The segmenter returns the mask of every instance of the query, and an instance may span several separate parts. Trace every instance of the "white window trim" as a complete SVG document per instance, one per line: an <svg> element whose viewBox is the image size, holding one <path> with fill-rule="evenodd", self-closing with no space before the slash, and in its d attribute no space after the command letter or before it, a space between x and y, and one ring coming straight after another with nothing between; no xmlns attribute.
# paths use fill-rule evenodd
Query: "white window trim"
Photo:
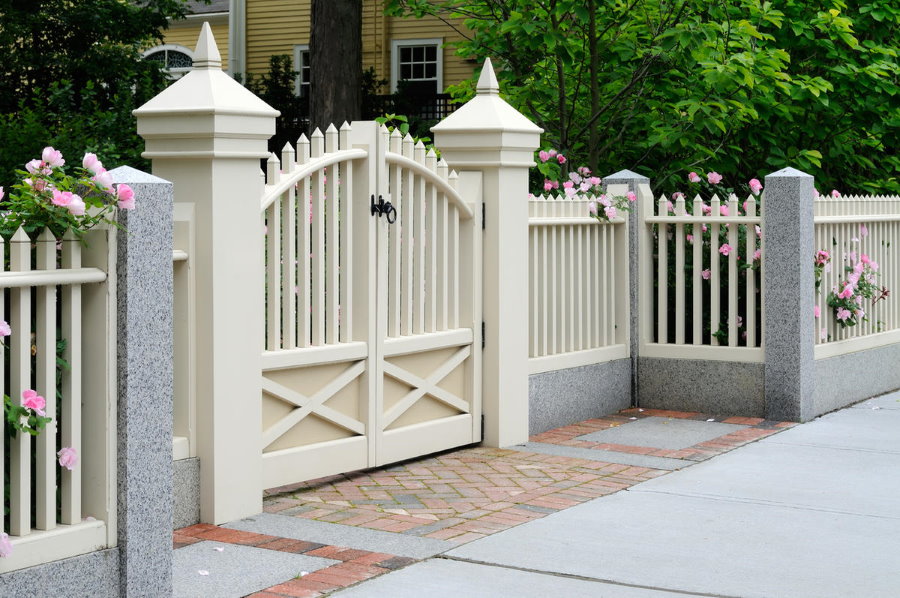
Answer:
<svg viewBox="0 0 900 598"><path fill-rule="evenodd" d="M426 38L422 39L395 39L391 40L391 72L390 83L392 92L396 92L399 79L399 48L403 46L432 45L437 45L437 67L436 71L437 87L438 93L442 93L444 88L443 79L443 38Z"/></svg>
<svg viewBox="0 0 900 598"><path fill-rule="evenodd" d="M142 53L142 58L145 58L150 55L161 51L168 50L180 52L190 57L194 61L194 51L187 47L175 44L162 44L149 49ZM164 69L169 75L173 75L177 78L191 71L192 67L190 68L168 68Z"/></svg>
<svg viewBox="0 0 900 598"><path fill-rule="evenodd" d="M301 63L300 56L303 51L309 52L309 45L306 44L293 45L293 70L299 72L301 71ZM295 84L294 89L295 95L299 97L300 93L301 79L301 75L298 75L295 79Z"/></svg>

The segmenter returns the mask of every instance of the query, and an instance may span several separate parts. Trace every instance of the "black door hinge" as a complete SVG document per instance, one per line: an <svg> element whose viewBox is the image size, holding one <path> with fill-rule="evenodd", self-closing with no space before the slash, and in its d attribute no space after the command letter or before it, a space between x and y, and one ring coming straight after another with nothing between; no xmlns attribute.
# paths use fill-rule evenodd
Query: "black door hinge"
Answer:
<svg viewBox="0 0 900 598"><path fill-rule="evenodd" d="M485 230L486 226L486 204L482 203L482 229Z"/></svg>
<svg viewBox="0 0 900 598"><path fill-rule="evenodd" d="M484 321L482 321L481 326L481 345L482 349L484 349L486 344L486 326Z"/></svg>

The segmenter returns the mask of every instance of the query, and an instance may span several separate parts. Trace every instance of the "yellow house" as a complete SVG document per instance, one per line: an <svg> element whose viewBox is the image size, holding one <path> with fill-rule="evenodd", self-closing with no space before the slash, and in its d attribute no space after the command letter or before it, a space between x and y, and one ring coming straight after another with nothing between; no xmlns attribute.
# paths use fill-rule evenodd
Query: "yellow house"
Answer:
<svg viewBox="0 0 900 598"><path fill-rule="evenodd" d="M165 61L174 75L191 63L193 46L203 22L209 22L223 57L223 67L231 74L266 73L271 55L293 55L294 69L301 73L298 83L298 93L304 96L309 84L310 69L309 52L311 0L213 0L211 4L188 0L191 14L186 20L173 22L165 35L165 43L144 53L148 58ZM455 84L472 76L476 63L458 56L446 43L463 38L455 28L464 29L461 20L448 25L437 18L407 19L388 17L383 14L383 0L362 0L363 19L362 26L363 70L374 67L377 78L389 81L389 89L382 89L383 94L396 91L399 80L409 81L419 92L443 93L448 85Z"/></svg>

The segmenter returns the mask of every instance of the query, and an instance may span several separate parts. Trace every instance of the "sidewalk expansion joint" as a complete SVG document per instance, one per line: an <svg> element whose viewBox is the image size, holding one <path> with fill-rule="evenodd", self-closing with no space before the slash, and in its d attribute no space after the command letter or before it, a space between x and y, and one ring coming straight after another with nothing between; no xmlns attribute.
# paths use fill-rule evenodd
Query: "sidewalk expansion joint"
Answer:
<svg viewBox="0 0 900 598"><path fill-rule="evenodd" d="M538 574L554 577L566 578L575 580L599 583L639 589L670 592L686 596L695 596L707 598L742 598L741 596L714 593L696 592L665 587L628 583L611 579L591 577L581 575L538 569L533 569L504 564L465 558L444 554L432 558L436 558L473 564Z"/></svg>

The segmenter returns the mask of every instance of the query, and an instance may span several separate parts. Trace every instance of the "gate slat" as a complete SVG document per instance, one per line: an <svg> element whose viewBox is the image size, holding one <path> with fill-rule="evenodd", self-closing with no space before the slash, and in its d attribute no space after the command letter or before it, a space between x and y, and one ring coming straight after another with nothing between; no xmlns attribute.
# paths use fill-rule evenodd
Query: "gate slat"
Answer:
<svg viewBox="0 0 900 598"><path fill-rule="evenodd" d="M310 265L311 243L310 227L311 217L311 186L310 177L305 177L300 184L298 251L298 318L299 322L298 331L298 347L309 347L311 338L311 302L310 297L311 275ZM310 141L304 134L298 139L297 148L298 164L302 165L309 162L310 154Z"/></svg>
<svg viewBox="0 0 900 598"><path fill-rule="evenodd" d="M339 342L339 328L338 309L340 298L338 281L339 273L339 223L338 200L339 195L338 186L338 170L335 164L325 170L326 225L325 250L325 268L327 275L325 294L326 316L326 343L330 344ZM338 132L334 124L330 124L325 133L325 153L333 153L337 150Z"/></svg>
<svg viewBox="0 0 900 598"><path fill-rule="evenodd" d="M438 220L437 189L434 184L427 183L427 195L426 216L427 220L426 261L426 313L425 332L436 332L437 322L437 248L438 240L437 236ZM436 159L433 153L430 155L426 155L424 163L428 169L434 171L436 166ZM424 149L424 145L420 140L416 145L416 149Z"/></svg>
<svg viewBox="0 0 900 598"><path fill-rule="evenodd" d="M398 184L401 188L401 222L396 225L401 227L402 249L401 265L402 288L402 310L401 335L414 335L414 251L415 241L414 227L416 206L413 188L415 178L412 170L404 169L403 176L398 179ZM414 152L414 139L408 134L402 139L401 150L402 155L412 159Z"/></svg>
<svg viewBox="0 0 900 598"><path fill-rule="evenodd" d="M283 284L282 297L282 348L293 348L297 346L297 328L296 324L297 302L297 288L296 265L297 258L296 241L296 197L295 188L291 187L282 195L282 247L281 251L282 261L282 280ZM282 163L285 173L290 173L295 167L294 148L287 142L282 151Z"/></svg>
<svg viewBox="0 0 900 598"><path fill-rule="evenodd" d="M397 337L401 336L401 307L402 303L401 288L401 229L402 223L401 170L398 164L390 168L389 196L385 198L393 203L395 208L400 213L401 221L388 226L389 237L388 270L388 336ZM390 152L400 154L402 145L402 136L398 128L390 134Z"/></svg>
<svg viewBox="0 0 900 598"><path fill-rule="evenodd" d="M62 373L62 398L60 425L62 446L73 448L78 455L82 454L81 438L82 420L82 367L72 367ZM82 363L81 341L82 337L82 292L81 285L63 285L62 290L62 304L61 334L67 341L66 359L69 363L76 364ZM82 518L81 499L81 478L79 468L72 471L62 468L61 473L61 512L60 523L69 525L80 523ZM81 268L82 247L80 242L70 230L64 235L61 264L64 269Z"/></svg>
<svg viewBox="0 0 900 598"><path fill-rule="evenodd" d="M423 177L416 175L414 191L415 245L416 257L415 255L414 290L415 316L414 330L417 335L425 332L426 312L426 208L428 188ZM414 147L413 157L417 163L424 163L425 151L423 145Z"/></svg>
<svg viewBox="0 0 900 598"><path fill-rule="evenodd" d="M37 445L36 458L36 483L35 487L36 529L49 530L56 527L56 361L56 307L57 293L56 286L48 285L37 288L36 317L36 391L46 400L45 411L52 420L35 440ZM57 269L56 237L46 228L37 239L37 269L47 271Z"/></svg>
<svg viewBox="0 0 900 598"><path fill-rule="evenodd" d="M30 286L11 289L10 324L12 329L11 342L10 396L14 404L22 405L22 391L31 388L31 297L32 291ZM10 440L10 535L21 536L29 534L31 530L31 435L21 432ZM10 254L10 271L22 272L31 270L30 255L30 241L26 233L20 227L12 238Z"/></svg>
<svg viewBox="0 0 900 598"><path fill-rule="evenodd" d="M438 303L437 312L438 316L436 325L438 330L446 330L448 325L449 297L449 214L448 206L449 200L445 193L440 192L437 217L437 231L438 237L437 248L437 265L438 273L436 290ZM446 162L437 163L436 172L442 180L447 180L447 167ZM432 148L428 153L427 158L436 162L436 155Z"/></svg>
<svg viewBox="0 0 900 598"><path fill-rule="evenodd" d="M351 302L353 278L352 268L353 220L351 216L350 200L353 192L353 169L350 162L341 162L337 171L339 189L340 243L340 302L338 307L340 331L339 342L350 342L352 338L352 318L353 312ZM350 149L349 137L352 127L345 121L340 130L339 145L341 150Z"/></svg>
<svg viewBox="0 0 900 598"><path fill-rule="evenodd" d="M312 177L312 291L311 299L312 317L312 345L319 346L326 344L325 273L325 219L324 172L320 170ZM311 158L321 157L324 152L324 137L321 130L317 129L312 133L311 144Z"/></svg>
<svg viewBox="0 0 900 598"><path fill-rule="evenodd" d="M282 347L281 331L281 304L282 300L281 273L280 263L283 258L280 236L282 226L281 217L281 201L275 201L266 209L266 283L267 287L266 298L266 349L272 351ZM280 164L275 154L270 154L267 164L267 184L276 184L280 179Z"/></svg>

